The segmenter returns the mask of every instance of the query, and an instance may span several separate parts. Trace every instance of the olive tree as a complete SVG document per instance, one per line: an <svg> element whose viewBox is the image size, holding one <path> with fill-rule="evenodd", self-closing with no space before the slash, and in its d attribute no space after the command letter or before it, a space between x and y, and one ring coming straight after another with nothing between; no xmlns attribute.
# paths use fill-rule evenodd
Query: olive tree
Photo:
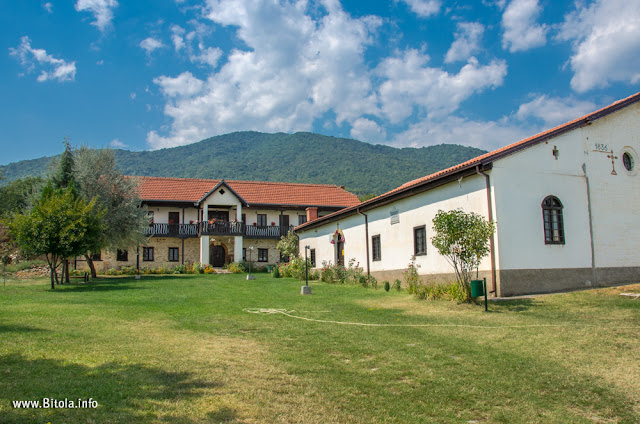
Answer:
<svg viewBox="0 0 640 424"><path fill-rule="evenodd" d="M433 229L435 233L431 240L433 245L447 260L453 267L456 274L457 282L466 293L467 301L471 300L470 282L473 270L478 268L481 260L490 252L490 239L495 230L495 223L484 219L481 215L472 212L468 214L461 210L444 211L440 210L433 219Z"/></svg>
<svg viewBox="0 0 640 424"><path fill-rule="evenodd" d="M147 242L145 231L149 224L149 219L146 209L141 204L137 189L137 179L130 177L125 177L117 168L114 150L108 149L91 149L82 147L75 151L74 179L79 195L87 201L94 200L97 206L105 211L103 219L103 230L100 236L84 253L94 279L96 272L90 253L95 253L105 249L112 251L119 249L124 250Z"/></svg>

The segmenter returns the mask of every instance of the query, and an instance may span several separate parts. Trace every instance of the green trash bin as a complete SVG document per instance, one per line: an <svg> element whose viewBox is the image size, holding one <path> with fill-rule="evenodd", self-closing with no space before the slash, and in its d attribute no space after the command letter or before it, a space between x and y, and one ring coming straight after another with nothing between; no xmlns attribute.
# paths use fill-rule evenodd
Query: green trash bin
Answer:
<svg viewBox="0 0 640 424"><path fill-rule="evenodd" d="M483 280L472 280L470 284L471 292L471 297L479 297L484 295Z"/></svg>

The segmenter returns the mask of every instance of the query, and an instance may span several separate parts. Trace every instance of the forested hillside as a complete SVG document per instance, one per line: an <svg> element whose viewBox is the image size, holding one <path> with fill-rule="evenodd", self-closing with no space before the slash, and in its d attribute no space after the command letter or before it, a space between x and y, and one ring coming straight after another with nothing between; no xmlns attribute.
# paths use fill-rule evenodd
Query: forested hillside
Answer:
<svg viewBox="0 0 640 424"><path fill-rule="evenodd" d="M397 148L381 145L374 145L351 139L336 138L312 133L287 134L283 133L236 132L207 139L189 145L153 151L132 152L124 150L116 150L117 163L125 174L136 175L200 178L215 178L318 183L345 185L348 190L358 194L374 193L380 194L411 180L450 166L484 153L482 150L458 145L440 145L421 148ZM13 163L0 167L5 183L20 178L43 175L47 170L50 157Z"/></svg>

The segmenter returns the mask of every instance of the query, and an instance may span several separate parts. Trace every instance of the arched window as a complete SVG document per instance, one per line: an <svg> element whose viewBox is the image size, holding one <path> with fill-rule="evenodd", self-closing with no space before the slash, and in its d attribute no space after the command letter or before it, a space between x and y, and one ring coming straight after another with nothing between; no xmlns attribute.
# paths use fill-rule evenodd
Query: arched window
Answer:
<svg viewBox="0 0 640 424"><path fill-rule="evenodd" d="M544 199L541 206L542 206L544 230L545 244L564 244L565 240L563 222L563 212L562 214L563 205L557 197L553 196L549 196Z"/></svg>

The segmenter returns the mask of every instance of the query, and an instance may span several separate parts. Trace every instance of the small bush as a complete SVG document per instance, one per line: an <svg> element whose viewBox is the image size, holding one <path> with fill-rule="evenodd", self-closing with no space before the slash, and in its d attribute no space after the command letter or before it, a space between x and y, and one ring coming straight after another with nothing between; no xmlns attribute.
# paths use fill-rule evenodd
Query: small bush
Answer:
<svg viewBox="0 0 640 424"><path fill-rule="evenodd" d="M416 293L417 287L423 285L423 283L418 273L418 269L420 266L415 263L416 259L415 256L412 256L408 266L407 270L403 271L404 281L406 286L409 293Z"/></svg>
<svg viewBox="0 0 640 424"><path fill-rule="evenodd" d="M374 290L377 290L378 284L378 282L376 278L371 276L369 278L369 283Z"/></svg>
<svg viewBox="0 0 640 424"><path fill-rule="evenodd" d="M206 265L203 271L204 274L215 274L216 272L214 268L210 265Z"/></svg>
<svg viewBox="0 0 640 424"><path fill-rule="evenodd" d="M401 291L402 288L401 281L402 280L396 279L394 283L394 287L397 291Z"/></svg>
<svg viewBox="0 0 640 424"><path fill-rule="evenodd" d="M234 262L227 264L226 268L229 272L235 274L239 274L245 272L243 267L239 263L235 262Z"/></svg>
<svg viewBox="0 0 640 424"><path fill-rule="evenodd" d="M272 277L275 278L280 278L279 266L275 266L273 269L272 273Z"/></svg>
<svg viewBox="0 0 640 424"><path fill-rule="evenodd" d="M384 290L387 292L389 292L390 288L390 283L388 281L384 281Z"/></svg>

